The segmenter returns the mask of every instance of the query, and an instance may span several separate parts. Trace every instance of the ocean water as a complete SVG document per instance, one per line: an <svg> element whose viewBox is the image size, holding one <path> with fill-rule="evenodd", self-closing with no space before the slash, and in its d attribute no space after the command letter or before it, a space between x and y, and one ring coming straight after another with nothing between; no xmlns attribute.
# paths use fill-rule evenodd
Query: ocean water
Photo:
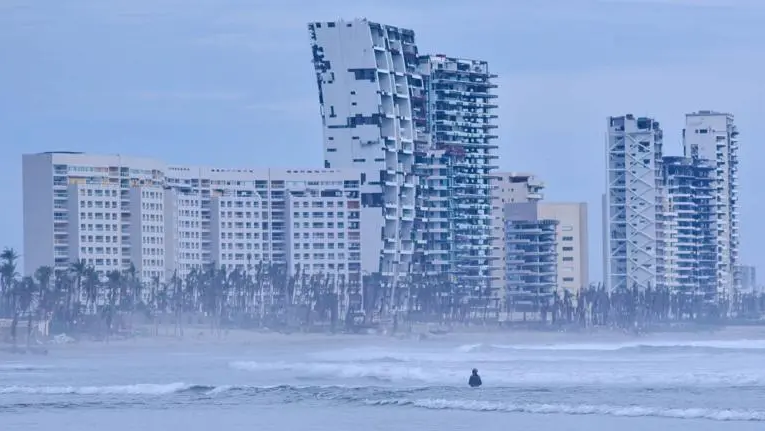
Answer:
<svg viewBox="0 0 765 431"><path fill-rule="evenodd" d="M617 343L511 343L496 339L473 344L452 340L403 341L381 338L297 337L263 343L202 345L185 344L138 346L128 342L99 347L54 349L49 356L0 356L0 430L81 430L91 429L140 430L333 430L463 430L479 428L483 431L515 429L588 430L619 427L620 431L643 430L653 427L676 430L765 430L765 340L641 340ZM478 367L485 386L474 390L465 385L471 368Z"/></svg>

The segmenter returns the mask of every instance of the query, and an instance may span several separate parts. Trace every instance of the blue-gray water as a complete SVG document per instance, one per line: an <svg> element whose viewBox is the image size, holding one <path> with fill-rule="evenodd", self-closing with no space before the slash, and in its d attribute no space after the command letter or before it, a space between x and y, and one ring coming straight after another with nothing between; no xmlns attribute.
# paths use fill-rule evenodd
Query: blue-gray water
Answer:
<svg viewBox="0 0 765 431"><path fill-rule="evenodd" d="M515 429L588 430L619 426L621 431L644 430L652 426L676 430L765 430L765 341L636 341L627 343L553 344L504 344L500 341L470 344L453 341L396 341L377 338L286 337L266 345L185 345L141 347L129 344L55 350L48 356L0 356L0 422L2 430L136 430L279 430L290 429L313 430L458 430L479 428L483 431ZM486 385L476 391L465 386L471 367L478 367Z"/></svg>

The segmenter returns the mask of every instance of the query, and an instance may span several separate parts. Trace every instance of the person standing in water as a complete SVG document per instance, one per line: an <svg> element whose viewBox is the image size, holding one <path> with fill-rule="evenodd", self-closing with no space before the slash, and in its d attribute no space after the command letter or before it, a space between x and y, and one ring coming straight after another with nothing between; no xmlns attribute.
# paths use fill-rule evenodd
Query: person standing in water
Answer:
<svg viewBox="0 0 765 431"><path fill-rule="evenodd" d="M475 388L479 387L482 385L482 381L480 376L478 374L478 370L474 368L472 371L472 374L469 379L469 386Z"/></svg>

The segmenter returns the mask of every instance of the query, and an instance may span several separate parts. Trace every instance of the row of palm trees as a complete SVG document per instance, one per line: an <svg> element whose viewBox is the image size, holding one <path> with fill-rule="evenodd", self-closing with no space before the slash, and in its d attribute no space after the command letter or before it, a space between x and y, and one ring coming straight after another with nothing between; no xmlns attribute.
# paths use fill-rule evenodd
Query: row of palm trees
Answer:
<svg viewBox="0 0 765 431"><path fill-rule="evenodd" d="M203 316L212 331L218 332L227 327L300 327L306 329L322 327L334 331L343 327L356 329L390 321L396 330L400 325L424 322L447 324L472 322L495 323L514 315L530 316L548 325L574 324L585 326L612 326L628 328L679 321L718 321L732 316L740 318L758 318L765 309L765 295L737 294L713 302L700 295L673 292L660 288L641 291L637 288L608 292L601 286L592 286L575 293L565 291L535 296L532 301L517 301L517 296L509 295L502 301L489 288L461 286L446 275L432 277L414 271L396 286L389 286L379 274L368 274L359 279L346 279L342 274L308 274L299 267L290 273L284 265L261 263L246 269L229 270L212 264L191 271L182 278L176 273L163 283L159 278L143 283L135 268L101 274L83 262L72 263L67 271L55 271L50 267L40 267L30 276L20 276L17 267L19 256L14 250L7 248L0 253L0 318L11 319L10 334L15 341L20 320L26 322L27 341L35 323L48 321L55 331L74 333L81 331L99 331L107 337L123 327L131 327L133 317L139 314L153 323L154 333L158 332L160 323L172 322L175 333L182 336L185 322Z"/></svg>
<svg viewBox="0 0 765 431"><path fill-rule="evenodd" d="M248 270L237 269L231 270L211 264L199 269L193 269L183 278L176 274L163 283L157 276L149 283L142 282L133 265L123 271L110 271L102 275L83 261L72 263L67 271L55 271L50 267L41 267L31 276L20 277L17 269L18 255L14 250L6 248L0 255L0 317L11 319L11 334L15 340L17 326L22 317L28 320L29 332L34 322L49 321L60 331L76 332L97 317L106 336L123 326L131 326L129 319L137 313L147 317L157 325L164 318L174 322L176 334L183 334L183 322L203 315L212 330L220 331L224 326L286 326L291 322L303 326L311 326L316 323L328 323L334 330L340 322L352 321L347 316L362 315L360 281L348 280L341 274L307 274L299 268L292 274L287 273L283 265L259 264Z"/></svg>
<svg viewBox="0 0 765 431"><path fill-rule="evenodd" d="M540 307L543 321L549 316L551 323L577 324L583 326L606 326L626 328L643 328L675 322L688 322L716 324L759 320L765 313L765 295L758 293L749 293L735 292L731 295L721 295L711 298L698 292L688 291L673 291L662 287L640 290L636 288L607 292L602 285L595 285L581 290L575 294L566 291L560 296L556 291L552 296L552 301Z"/></svg>

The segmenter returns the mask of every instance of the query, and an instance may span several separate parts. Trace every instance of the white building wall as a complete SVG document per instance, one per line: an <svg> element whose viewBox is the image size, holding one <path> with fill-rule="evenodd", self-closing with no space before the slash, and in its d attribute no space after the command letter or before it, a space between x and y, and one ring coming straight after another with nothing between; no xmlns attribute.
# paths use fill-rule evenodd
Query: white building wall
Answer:
<svg viewBox="0 0 765 431"><path fill-rule="evenodd" d="M165 234L165 280L169 280L174 274L182 279L186 277L194 269L201 269L203 261L202 257L201 198L198 193L189 193L167 188L165 192L164 206L165 210L165 224L164 228Z"/></svg>
<svg viewBox="0 0 765 431"><path fill-rule="evenodd" d="M718 235L717 239L718 251L718 289L720 293L730 293L741 285L735 270L739 260L739 252L738 177L738 131L734 123L734 118L732 114L710 111L700 111L686 115L686 125L683 132L685 156L706 159L715 162L717 167L715 173L716 182L717 220Z"/></svg>
<svg viewBox="0 0 765 431"><path fill-rule="evenodd" d="M288 234L288 255L289 267L294 273L299 269L302 274L329 275L348 281L353 273L356 281L360 281L361 267L361 218L358 208L349 208L349 203L353 202L352 206L358 206L358 198L348 199L340 188L336 194L322 194L309 191L290 193L288 203L290 209Z"/></svg>
<svg viewBox="0 0 765 431"><path fill-rule="evenodd" d="M122 217L129 213L129 190L135 184L148 184L154 181L162 181L161 175L163 164L154 160L116 155L98 155L63 152L48 153L28 154L23 156L24 225L25 249L25 273L31 274L41 265L53 266L55 270L65 271L76 257L70 255L70 224L75 221L68 214L71 184L102 184L119 188L119 216L120 232L126 234L130 222ZM130 260L130 250L123 248L120 259L122 269L126 269Z"/></svg>
<svg viewBox="0 0 765 431"><path fill-rule="evenodd" d="M68 206L68 183L66 179L66 168L60 168L55 171L57 180L54 184L54 168L51 154L27 154L22 156L22 170L24 249L23 256L24 267L23 272L26 276L33 275L35 270L42 266L65 268L69 261L67 255L57 258L53 256L57 250L68 254L69 230L68 220L54 220L54 205L57 207L55 213L66 213ZM54 241L61 243L58 247L54 247Z"/></svg>
<svg viewBox="0 0 765 431"><path fill-rule="evenodd" d="M228 270L250 270L258 264L263 262L262 254L269 254L273 245L270 239L266 236L269 231L268 226L268 217L264 221L261 216L267 203L256 193L241 193L239 194L232 193L227 195L213 197L211 201L211 219L212 259L210 263L214 263L218 267L224 267Z"/></svg>
<svg viewBox="0 0 765 431"><path fill-rule="evenodd" d="M574 293L580 289L589 285L589 268L588 219L587 204L578 202L568 203L559 203L539 202L538 207L539 218L557 220L556 232L558 288L568 290Z"/></svg>
<svg viewBox="0 0 765 431"><path fill-rule="evenodd" d="M132 187L130 191L130 239L131 261L135 267L136 274L143 283L164 282L166 275L166 261L165 227L164 188L160 185L140 186Z"/></svg>
<svg viewBox="0 0 765 431"><path fill-rule="evenodd" d="M83 261L104 277L109 271L122 270L122 233L120 215L121 211L120 206L121 200L119 186L92 181L88 182L83 181L78 183L73 183L68 186L69 224L69 247L66 256L70 263Z"/></svg>
<svg viewBox="0 0 765 431"><path fill-rule="evenodd" d="M225 242L225 263L233 266L260 263L287 263L287 215L286 200L291 189L342 190L344 197L354 208L346 208L347 229L355 228L354 238L347 232L348 240L361 244L362 220L365 216L361 202L361 171L353 169L224 169L202 167L168 166L158 161L120 156L56 153L24 155L25 242L32 251L32 258L26 262L30 274L41 264L54 265L60 270L67 270L71 262L84 258L103 269L128 269L133 263L144 279L156 277L167 280L176 271L181 278L194 268L213 261L220 262ZM243 219L244 227L238 228L236 217L232 216L232 225L223 242L218 241L220 232L213 236L213 202L230 197L259 203L248 217L245 205ZM357 254L363 271L373 272L379 268L380 248L358 246ZM109 216L109 228L101 227L110 237L96 236L95 211L88 211L89 201L94 207L102 200L109 200L109 208L100 212L102 217ZM253 242L237 242L237 234L248 232L253 234ZM39 196L57 197L55 211L53 207L54 198L34 202ZM85 228L80 222L80 205L84 205ZM221 210L218 205L216 224L219 228ZM94 223L87 222L88 212L93 213ZM110 264L106 264L106 247L113 256L109 254ZM103 195L97 199L96 193L108 193ZM54 228L58 236L54 244ZM365 227L375 224L363 222Z"/></svg>

